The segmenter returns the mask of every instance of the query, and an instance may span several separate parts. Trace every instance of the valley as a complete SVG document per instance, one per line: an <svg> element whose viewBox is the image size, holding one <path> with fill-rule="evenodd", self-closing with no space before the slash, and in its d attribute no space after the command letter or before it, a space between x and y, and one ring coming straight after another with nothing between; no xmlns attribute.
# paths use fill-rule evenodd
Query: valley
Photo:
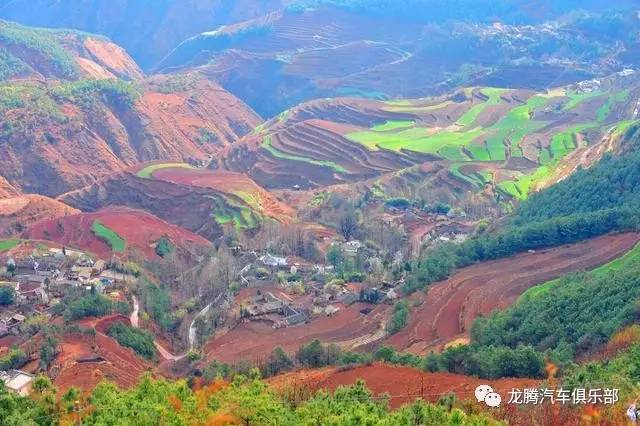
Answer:
<svg viewBox="0 0 640 426"><path fill-rule="evenodd" d="M274 424L536 424L622 424L629 404L637 398L640 282L640 120L639 17L634 2L562 1L543 4L535 14L524 1L480 0L446 4L435 0L381 1L362 0L164 1L144 6L139 2L0 1L0 401L0 418L15 424ZM513 405L507 397L515 389L589 388L596 385L617 391L615 404ZM488 383L502 399L500 408L476 398L476 387Z"/></svg>

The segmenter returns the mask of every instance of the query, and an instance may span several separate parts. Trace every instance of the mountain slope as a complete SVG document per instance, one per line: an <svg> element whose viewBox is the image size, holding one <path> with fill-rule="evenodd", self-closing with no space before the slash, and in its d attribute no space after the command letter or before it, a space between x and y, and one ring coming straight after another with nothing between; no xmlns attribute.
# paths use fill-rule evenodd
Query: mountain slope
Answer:
<svg viewBox="0 0 640 426"><path fill-rule="evenodd" d="M161 62L158 69L172 69L202 64L209 75L264 116L272 116L301 102L324 97L353 96L380 99L437 95L464 85L479 85L540 90L622 70L624 65L637 66L639 61L633 53L638 47L637 33L640 28L640 21L634 12L576 13L560 20L557 13L550 14L558 21L523 24L527 18L508 20L484 18L453 21L425 17L421 19L416 17L423 9L415 7L415 14L370 13L373 8L400 5L405 2L327 2L319 7L291 8L238 24L216 28L186 40ZM456 6L445 8L438 5L428 14L437 16L438 10L457 11L464 9L457 1ZM497 16L509 15L508 10L497 10ZM470 10L479 10L475 4Z"/></svg>
<svg viewBox="0 0 640 426"><path fill-rule="evenodd" d="M369 180L400 171L424 163L434 163L431 173L439 184L432 189L460 186L478 193L490 189L498 198L526 198L531 191L548 186L564 178L581 166L591 165L607 151L613 149L624 129L638 119L637 108L640 91L638 73L626 73L543 92L482 87L463 89L443 97L387 102L347 98L316 100L296 107L271 120L228 150L219 165L230 170L246 172L265 188L317 188L327 185ZM423 174L423 186L430 181ZM382 182L373 180L373 187Z"/></svg>
<svg viewBox="0 0 640 426"><path fill-rule="evenodd" d="M192 86L178 88L170 92L155 84L155 79L150 85L136 85L116 80L84 80L68 83L53 83L23 82L0 85L0 112L9 119L3 122L0 134L0 173L14 186L25 192L55 195L84 186L113 171L123 170L136 163L152 160L207 162L210 157L257 125L260 119L238 100L213 83L196 76Z"/></svg>
<svg viewBox="0 0 640 426"><path fill-rule="evenodd" d="M262 0L258 2L251 0L185 0L181 1L161 0L151 2L138 0L95 0L62 0L53 2L48 0L0 0L0 17L30 25L64 28L72 28L105 35L127 49L145 69L149 69L184 39L217 26L253 18L277 9L288 2L282 0Z"/></svg>
<svg viewBox="0 0 640 426"><path fill-rule="evenodd" d="M198 72L187 71L169 76L160 75L147 78L123 49L104 38L74 31L38 29L0 21L0 112L5 119L0 124L0 174L6 182L21 192L54 196L89 184L111 172L123 170L137 163L152 160L185 161L203 163L259 124L261 119L246 105Z"/></svg>
<svg viewBox="0 0 640 426"><path fill-rule="evenodd" d="M125 51L105 38L76 31L43 29L27 27L10 22L0 21L0 80L16 78L59 79L72 80L84 77L109 78L119 78L127 80L139 80L143 78L142 72Z"/></svg>

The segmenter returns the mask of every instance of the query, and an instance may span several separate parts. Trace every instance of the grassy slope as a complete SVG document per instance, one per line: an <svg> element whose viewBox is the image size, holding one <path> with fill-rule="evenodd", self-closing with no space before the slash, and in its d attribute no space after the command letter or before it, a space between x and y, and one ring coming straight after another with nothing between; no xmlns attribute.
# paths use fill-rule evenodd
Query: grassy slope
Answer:
<svg viewBox="0 0 640 426"><path fill-rule="evenodd" d="M590 272L597 276L604 276L615 271L623 270L630 264L636 264L640 263L640 243L623 256L617 259L599 267ZM521 295L518 302L524 300L528 297L535 297L541 295L550 291L561 282L561 279L556 279L536 286L531 288Z"/></svg>
<svg viewBox="0 0 640 426"><path fill-rule="evenodd" d="M191 165L183 163L162 163L150 165L144 168L137 173L137 176L143 178L151 178L154 172L162 169L171 168L183 168L194 169Z"/></svg>
<svg viewBox="0 0 640 426"><path fill-rule="evenodd" d="M21 240L17 239L10 239L6 240L0 240L0 252L10 250L18 246L21 242Z"/></svg>
<svg viewBox="0 0 640 426"><path fill-rule="evenodd" d="M101 238L107 242L111 246L112 250L120 253L125 251L126 245L125 240L121 238L118 234L104 225L100 222L96 220L92 225L91 230L95 235Z"/></svg>

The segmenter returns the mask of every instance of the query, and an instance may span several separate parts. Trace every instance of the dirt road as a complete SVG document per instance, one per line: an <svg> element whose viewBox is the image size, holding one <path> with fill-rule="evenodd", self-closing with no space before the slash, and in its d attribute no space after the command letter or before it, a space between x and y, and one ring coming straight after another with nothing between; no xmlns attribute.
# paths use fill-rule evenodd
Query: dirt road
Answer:
<svg viewBox="0 0 640 426"><path fill-rule="evenodd" d="M559 247L534 253L525 253L508 258L475 265L461 270L449 279L431 286L423 303L411 313L409 324L398 333L389 338L385 341L398 349L418 354L425 354L432 350L438 350L451 341L466 338L474 319L498 309L503 309L511 304L528 289L534 286L560 277L568 273L593 269L622 255L635 246L640 239L640 234L628 233L600 237L581 243Z"/></svg>

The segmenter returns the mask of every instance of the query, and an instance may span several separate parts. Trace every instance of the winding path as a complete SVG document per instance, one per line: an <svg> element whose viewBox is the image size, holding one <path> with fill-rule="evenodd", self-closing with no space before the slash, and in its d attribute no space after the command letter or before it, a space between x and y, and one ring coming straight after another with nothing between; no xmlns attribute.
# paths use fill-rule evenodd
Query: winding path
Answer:
<svg viewBox="0 0 640 426"><path fill-rule="evenodd" d="M186 357L187 353L180 355L175 355L168 351L163 346L159 344L157 340L154 340L154 344L156 348L160 354L165 360L174 361L178 361ZM133 310L130 319L131 325L135 328L139 328L139 302L136 296L133 296Z"/></svg>
<svg viewBox="0 0 640 426"><path fill-rule="evenodd" d="M208 313L212 305L218 302L223 295L223 292L215 298L216 299L203 308L193 319L190 325L188 337L190 350L194 350L197 329L195 323L198 318ZM154 340L155 347L163 358L170 361L178 361L184 358L189 352L179 355L173 354L167 350L156 340ZM133 310L130 317L131 325L135 328L139 328L139 302L136 296L132 296L133 302Z"/></svg>

